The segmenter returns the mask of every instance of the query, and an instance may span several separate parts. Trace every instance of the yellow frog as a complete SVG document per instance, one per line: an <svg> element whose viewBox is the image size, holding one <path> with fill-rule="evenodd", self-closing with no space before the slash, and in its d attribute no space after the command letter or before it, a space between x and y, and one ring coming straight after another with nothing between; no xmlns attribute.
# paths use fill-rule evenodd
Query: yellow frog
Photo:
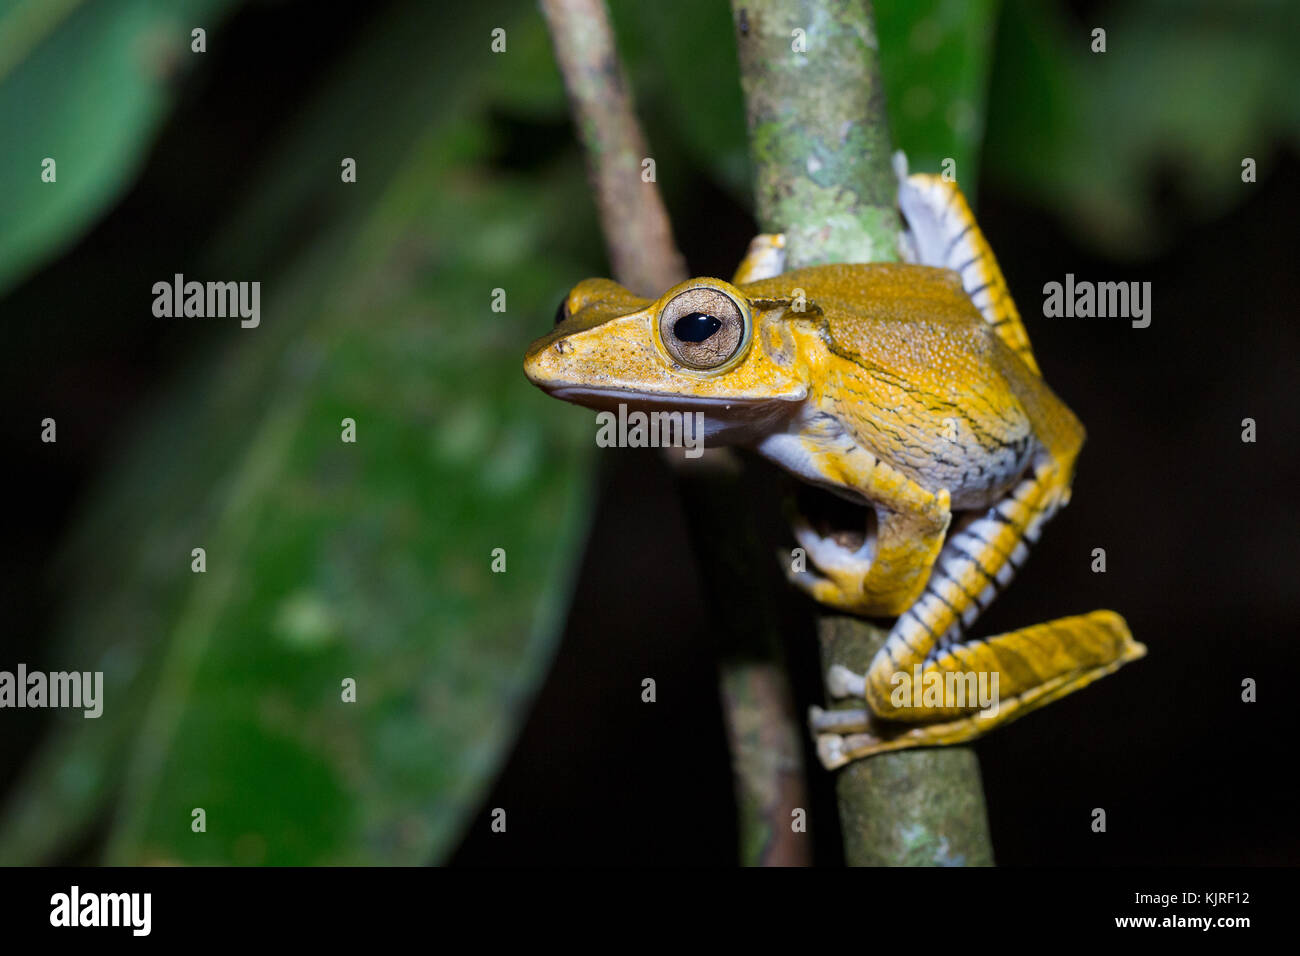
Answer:
<svg viewBox="0 0 1300 956"><path fill-rule="evenodd" d="M868 506L872 517L860 546L819 534L806 519L796 519L794 533L816 571L790 572L791 580L825 605L856 614L898 618L865 675L834 666L826 681L832 696L863 698L866 708L812 712L820 759L828 768L886 750L963 742L1083 686L1146 653L1117 613L1102 610L980 639L968 629L1025 560L1045 521L1069 500L1074 463L1084 438L1083 426L1043 381L999 267L956 185L933 175L900 176L899 205L908 225L901 241L905 263L820 266L783 273L783 238L758 236L732 282L702 277L679 284L651 302L604 278L579 282L561 305L554 331L531 344L524 363L528 379L555 397L595 408L675 409L703 412L708 442L747 445L804 480ZM917 681L961 689L963 677L992 676L996 703L942 695L918 708Z"/></svg>

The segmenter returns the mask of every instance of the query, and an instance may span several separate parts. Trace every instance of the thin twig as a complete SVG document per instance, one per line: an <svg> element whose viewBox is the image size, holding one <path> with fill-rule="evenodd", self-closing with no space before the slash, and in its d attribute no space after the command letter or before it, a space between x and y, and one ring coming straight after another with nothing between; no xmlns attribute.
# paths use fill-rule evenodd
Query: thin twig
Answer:
<svg viewBox="0 0 1300 956"><path fill-rule="evenodd" d="M771 560L753 536L743 533L754 526L743 510L749 498L741 471L726 465L727 457L710 455L699 464L678 471L683 503L689 515L694 549L707 579L715 613L712 627L724 648L720 666L720 693L732 756L740 830L741 862L747 865L802 865L811 859L807 841L792 829L792 811L807 807L798 721L782 663L770 592L765 593L751 569ZM588 164L615 279L641 295L656 296L686 277L684 260L673 243L669 222L655 182L642 179L642 163L649 157L614 44L603 0L541 0Z"/></svg>
<svg viewBox="0 0 1300 956"><path fill-rule="evenodd" d="M674 244L670 223L655 181L643 180L643 164L650 156L634 110L603 0L541 0L541 7L548 24L557 61L563 75L577 129L584 148L615 278L638 295L656 296L686 277L685 261Z"/></svg>

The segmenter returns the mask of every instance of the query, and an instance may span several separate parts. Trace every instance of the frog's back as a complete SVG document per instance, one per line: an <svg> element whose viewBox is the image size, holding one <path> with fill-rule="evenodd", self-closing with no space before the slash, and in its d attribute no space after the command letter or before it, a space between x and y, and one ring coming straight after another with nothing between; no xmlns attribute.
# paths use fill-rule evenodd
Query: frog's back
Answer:
<svg viewBox="0 0 1300 956"><path fill-rule="evenodd" d="M809 311L822 313L825 344L830 352L856 366L868 377L925 392L942 403L965 405L974 397L996 408L1005 402L1026 404L1031 418L1072 416L1041 379L997 333L972 302L955 271L907 263L831 264L796 270L742 287L750 298L789 299L794 289L803 289Z"/></svg>
<svg viewBox="0 0 1300 956"><path fill-rule="evenodd" d="M826 346L834 353L872 373L907 382L956 400L972 383L1001 375L1006 365L1023 365L1008 348L998 348L1001 342L962 288L960 277L951 270L901 263L820 266L791 272L744 287L747 295L790 295L792 288L804 289L809 309L819 309L825 319Z"/></svg>
<svg viewBox="0 0 1300 956"><path fill-rule="evenodd" d="M833 384L818 396L819 403L862 443L927 487L949 487L965 506L1000 494L1060 426L1078 423L1044 383L997 334L970 300L955 271L924 266L894 263L826 266L787 273L772 281L788 295L793 288L804 288L810 307L820 308L824 319L823 336L831 365L840 367L825 378Z"/></svg>
<svg viewBox="0 0 1300 956"><path fill-rule="evenodd" d="M963 289L959 275L952 270L905 263L873 263L869 264L836 264L791 271L770 281L787 288L806 280L809 297L829 313L856 315L870 321L910 321L920 314L933 315L956 324L984 325L983 319Z"/></svg>

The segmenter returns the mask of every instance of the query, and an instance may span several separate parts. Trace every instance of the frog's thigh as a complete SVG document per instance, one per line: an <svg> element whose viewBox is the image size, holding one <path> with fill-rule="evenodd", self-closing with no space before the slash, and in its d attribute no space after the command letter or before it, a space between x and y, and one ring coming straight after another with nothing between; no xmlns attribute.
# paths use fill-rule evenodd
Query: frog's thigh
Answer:
<svg viewBox="0 0 1300 956"><path fill-rule="evenodd" d="M904 709L894 709L890 725L872 721L867 711L814 711L812 720L819 756L828 769L881 752L916 747L947 745L966 742L1085 686L1145 654L1145 647L1134 641L1123 619L1112 611L1099 611L1086 615L1070 617L970 643L923 667L922 674L971 673L988 675L985 692L994 690L991 675L998 675L994 704L987 709L930 707L912 708L910 715ZM912 698L911 680L900 680L900 697ZM905 721L918 719L937 722L908 727Z"/></svg>

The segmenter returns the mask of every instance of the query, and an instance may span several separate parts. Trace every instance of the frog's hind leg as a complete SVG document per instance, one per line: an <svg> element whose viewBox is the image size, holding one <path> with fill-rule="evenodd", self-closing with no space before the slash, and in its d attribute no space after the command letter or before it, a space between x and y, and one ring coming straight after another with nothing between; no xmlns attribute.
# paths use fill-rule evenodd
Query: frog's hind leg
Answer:
<svg viewBox="0 0 1300 956"><path fill-rule="evenodd" d="M838 729L814 716L814 729L844 740L819 740L819 752L849 759L886 750L953 743L970 739L1079 688L1145 653L1118 615L1105 610L982 639L969 639L965 633L1028 557L1028 544L1038 540L1042 526L1066 500L1073 455L1044 460L992 509L954 532L943 546L922 596L900 616L865 676L833 667L826 684L833 696L863 697L876 722L871 733L847 733L852 723ZM981 686L998 701L995 707L983 707L974 691ZM924 691L938 687L937 698Z"/></svg>
<svg viewBox="0 0 1300 956"><path fill-rule="evenodd" d="M901 710L882 723L872 710L813 710L810 722L817 737L818 756L829 770L851 761L886 751L966 742L1087 685L1145 654L1145 647L1133 640L1124 620L1112 611L1098 611L1085 615L1069 617L954 647L922 665L920 687L913 689L914 676L901 668L921 662L921 657L899 662L899 696L906 701L924 700L931 683L967 703L967 707L913 707L911 719L919 715L942 718L934 724L905 724ZM978 706L981 695L993 702L986 708Z"/></svg>
<svg viewBox="0 0 1300 956"><path fill-rule="evenodd" d="M913 263L951 269L959 274L964 289L988 322L1034 373L1039 372L1027 334L992 250L978 226L968 204L956 183L931 174L907 174L905 157L900 153L895 155L895 169L899 179L898 203L909 226L903 236L904 258Z"/></svg>

